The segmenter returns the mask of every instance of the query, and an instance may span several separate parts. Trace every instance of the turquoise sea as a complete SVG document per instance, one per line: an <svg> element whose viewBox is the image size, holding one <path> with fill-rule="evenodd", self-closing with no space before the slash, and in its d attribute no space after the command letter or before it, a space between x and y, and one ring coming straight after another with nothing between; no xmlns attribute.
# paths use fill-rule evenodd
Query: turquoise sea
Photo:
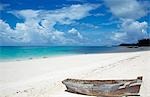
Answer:
<svg viewBox="0 0 150 97"><path fill-rule="evenodd" d="M57 56L75 54L84 54L99 53L103 53L119 51L121 47L112 47L96 46L55 46L37 47L33 46L35 47L15 46L1 46L0 49L0 61L17 60L31 59L38 58L44 58L53 56Z"/></svg>

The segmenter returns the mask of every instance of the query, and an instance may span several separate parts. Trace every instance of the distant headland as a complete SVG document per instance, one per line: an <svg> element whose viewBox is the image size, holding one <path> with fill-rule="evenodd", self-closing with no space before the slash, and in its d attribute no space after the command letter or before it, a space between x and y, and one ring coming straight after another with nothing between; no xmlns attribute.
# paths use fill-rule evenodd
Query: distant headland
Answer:
<svg viewBox="0 0 150 97"><path fill-rule="evenodd" d="M150 46L150 38L146 39L142 39L137 41L139 42L131 44L125 43L120 44L119 46L132 46L130 47L135 46L141 47L144 46Z"/></svg>

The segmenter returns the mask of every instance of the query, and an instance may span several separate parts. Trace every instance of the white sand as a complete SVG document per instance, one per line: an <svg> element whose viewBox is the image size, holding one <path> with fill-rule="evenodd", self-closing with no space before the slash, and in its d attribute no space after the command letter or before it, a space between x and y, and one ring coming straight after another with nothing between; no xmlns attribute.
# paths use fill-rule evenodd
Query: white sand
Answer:
<svg viewBox="0 0 150 97"><path fill-rule="evenodd" d="M89 97L87 96L74 94L65 92L65 86L60 82L63 80L67 78L72 78L93 79L116 79L135 78L138 76L142 76L144 77L140 93L141 97L150 97L150 51L144 51L140 52L120 53L96 54L74 55L70 56L65 56L49 58L37 59L21 61L9 62L1 62L0 65L0 97Z"/></svg>

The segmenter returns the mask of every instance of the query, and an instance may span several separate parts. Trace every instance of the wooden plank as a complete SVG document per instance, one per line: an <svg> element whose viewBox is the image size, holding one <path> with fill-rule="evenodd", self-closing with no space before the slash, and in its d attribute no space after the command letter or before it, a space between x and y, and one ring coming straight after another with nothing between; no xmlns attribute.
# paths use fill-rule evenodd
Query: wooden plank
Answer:
<svg viewBox="0 0 150 97"><path fill-rule="evenodd" d="M85 95L94 96L105 96L109 97L124 96L138 96L138 95L142 81L142 77L138 77L137 79L125 80L87 80L71 79L67 79L61 82L66 85L67 89L66 91L73 93Z"/></svg>

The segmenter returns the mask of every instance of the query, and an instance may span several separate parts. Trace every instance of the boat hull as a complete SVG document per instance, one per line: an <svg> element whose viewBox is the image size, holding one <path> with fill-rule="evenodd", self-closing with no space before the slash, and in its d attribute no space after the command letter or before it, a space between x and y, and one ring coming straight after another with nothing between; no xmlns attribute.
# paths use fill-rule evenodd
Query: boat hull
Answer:
<svg viewBox="0 0 150 97"><path fill-rule="evenodd" d="M142 78L138 79L137 77L137 79L127 80L85 80L71 79L67 79L61 82L66 85L67 90L66 91L73 93L86 95L93 96L105 96L109 97L124 96L138 96L138 92L139 93L142 81Z"/></svg>

